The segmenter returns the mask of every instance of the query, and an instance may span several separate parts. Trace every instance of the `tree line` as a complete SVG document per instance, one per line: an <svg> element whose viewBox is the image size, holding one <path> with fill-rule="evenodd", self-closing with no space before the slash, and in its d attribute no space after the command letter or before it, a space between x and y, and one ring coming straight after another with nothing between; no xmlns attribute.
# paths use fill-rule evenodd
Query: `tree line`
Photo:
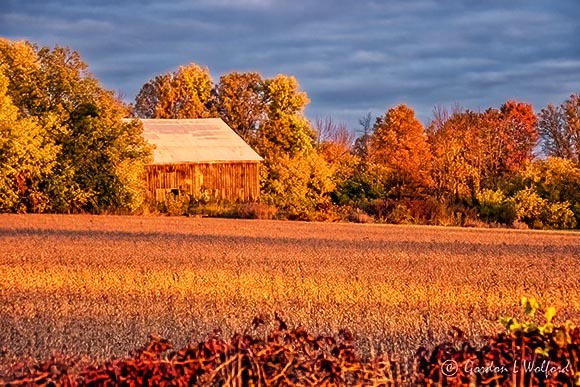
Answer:
<svg viewBox="0 0 580 387"><path fill-rule="evenodd" d="M293 219L372 221L459 225L500 224L544 228L576 228L580 223L580 95L573 94L558 106L549 105L536 113L529 103L511 100L483 111L473 111L456 106L450 109L436 108L428 126L424 127L410 106L400 105L388 108L384 115L374 118L370 114L361 118L358 138L346 125L329 117L310 122L303 113L310 99L294 77L281 74L267 80L255 72L225 74L214 84L208 68L192 63L155 77L144 84L132 104L127 105L116 95L100 86L76 52L63 47L49 48L1 39L0 47L0 212L138 212L145 206L142 179L143 166L151 160L151 147L143 140L140 122L122 123L122 117L151 118L197 118L220 117L264 158L261 174L261 203L278 209L278 216Z"/></svg>

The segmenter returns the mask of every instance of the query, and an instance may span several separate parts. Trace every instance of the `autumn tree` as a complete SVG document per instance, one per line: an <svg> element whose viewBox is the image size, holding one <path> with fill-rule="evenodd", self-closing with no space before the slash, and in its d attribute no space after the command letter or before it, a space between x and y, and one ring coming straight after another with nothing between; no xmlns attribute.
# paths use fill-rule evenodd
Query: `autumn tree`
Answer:
<svg viewBox="0 0 580 387"><path fill-rule="evenodd" d="M331 194L334 202L338 204L346 204L350 202L350 195L349 188L354 175L361 161L360 158L353 153L354 141L354 134L350 131L345 123L334 121L331 116L323 119L317 119L315 123L315 129L318 135L317 146L317 151L330 168L330 178L334 186L334 190Z"/></svg>
<svg viewBox="0 0 580 387"><path fill-rule="evenodd" d="M162 74L157 76L143 85L135 99L134 114L141 118L208 118L216 115L212 111L212 93L213 85L208 67L201 67L194 63L184 66L180 66L177 71Z"/></svg>
<svg viewBox="0 0 580 387"><path fill-rule="evenodd" d="M440 110L435 112L435 117L428 130L428 138L431 148L433 169L432 174L434 181L435 192L439 199L445 199L455 203L464 200L471 200L475 198L480 188L481 176L479 165L478 156L474 151L473 145L477 140L477 130L480 120L479 114L469 111L462 112L456 111L450 114L446 111Z"/></svg>
<svg viewBox="0 0 580 387"><path fill-rule="evenodd" d="M537 143L538 137L535 114L531 105L511 100L505 103L498 109L489 109L479 115L479 124L473 128L477 131L473 145L477 147L472 149L477 155L477 161L481 169L482 183L488 189L511 177L527 162L533 158L533 150Z"/></svg>
<svg viewBox="0 0 580 387"><path fill-rule="evenodd" d="M285 154L293 156L312 150L315 144L316 133L304 115L304 109L310 101L306 93L302 91L296 78L280 74L272 79L266 80L265 84L267 108L267 118L259 128L258 148L261 155L276 154Z"/></svg>
<svg viewBox="0 0 580 387"><path fill-rule="evenodd" d="M580 94L572 94L566 101L559 106L549 105L538 114L538 125L541 136L541 144L544 152L547 156L551 156L573 160L576 163L580 163Z"/></svg>
<svg viewBox="0 0 580 387"><path fill-rule="evenodd" d="M37 48L25 42L11 42L2 38L0 42L0 62L5 63L4 74L8 82L7 94L18 110L18 118L29 124L33 121L40 126L44 142L41 149L51 149L54 164L43 184L38 186L43 195L49 199L45 210L59 212L83 211L98 212L107 210L116 211L120 210L127 211L136 210L143 198L143 183L141 179L145 162L149 159L151 150L141 135L142 129L139 124L121 122L126 108L110 91L103 89L77 53L64 47L46 48Z"/></svg>
<svg viewBox="0 0 580 387"><path fill-rule="evenodd" d="M58 147L48 139L48 135L44 129L34 117L22 118L13 103L11 97L7 95L8 81L0 66L0 212L42 212L47 208L49 199L43 189L54 167Z"/></svg>
<svg viewBox="0 0 580 387"><path fill-rule="evenodd" d="M531 105L514 101L507 101L498 109L489 109L484 112L462 111L456 108L451 114L442 110L437 112L428 130L428 136L433 156L433 174L436 190L439 195L456 202L463 201L469 204L477 203L478 192L483 189L496 189L511 178L528 162L534 157L533 152L538 137L535 116Z"/></svg>
<svg viewBox="0 0 580 387"><path fill-rule="evenodd" d="M220 117L239 135L249 144L255 145L257 141L257 134L259 126L266 120L267 116L266 95L265 84L259 73L244 73L232 72L221 77L217 90L217 109Z"/></svg>
<svg viewBox="0 0 580 387"><path fill-rule="evenodd" d="M399 198L417 195L426 191L432 184L430 175L431 165L431 156L423 126L416 118L413 110L405 105L399 105L388 110L384 116L377 121L370 141L369 158L374 165L381 170L384 178L385 195Z"/></svg>
<svg viewBox="0 0 580 387"><path fill-rule="evenodd" d="M291 76L280 75L265 81L265 86L267 109L267 119L260 125L257 146L258 153L264 157L261 180L262 196L264 201L278 206L292 218L303 219L311 219L316 211L322 212L330 203L330 193L334 187L331 178L332 172L329 165L320 155L315 147L316 133L304 115L304 110L309 101L306 92L302 91L296 79Z"/></svg>
<svg viewBox="0 0 580 387"><path fill-rule="evenodd" d="M506 141L501 153L505 163L505 169L508 174L514 174L521 170L523 166L534 158L534 148L536 147L539 137L537 125L537 120L531 104L509 100L500 107L499 114L501 119L502 131Z"/></svg>

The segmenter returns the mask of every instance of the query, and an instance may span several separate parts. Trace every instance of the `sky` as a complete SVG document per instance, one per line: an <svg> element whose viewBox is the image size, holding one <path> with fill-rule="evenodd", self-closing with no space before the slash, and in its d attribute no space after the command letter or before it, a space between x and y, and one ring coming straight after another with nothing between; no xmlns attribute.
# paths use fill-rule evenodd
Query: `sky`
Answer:
<svg viewBox="0 0 580 387"><path fill-rule="evenodd" d="M359 120L369 112L374 116L381 115L389 108L401 103L410 105L424 124L428 124L434 107L455 105L475 110L497 107L510 98L531 103L537 111L549 103L560 104L573 92L580 92L580 0L383 0L6 0L0 0L0 36L12 39L25 39L43 46L67 46L79 52L91 71L106 88L120 92L126 101L131 102L143 84L155 76L192 62L209 67L214 83L224 74L233 71L256 71L269 78L279 73L294 75L312 100L305 113L312 120L329 116L356 129Z"/></svg>

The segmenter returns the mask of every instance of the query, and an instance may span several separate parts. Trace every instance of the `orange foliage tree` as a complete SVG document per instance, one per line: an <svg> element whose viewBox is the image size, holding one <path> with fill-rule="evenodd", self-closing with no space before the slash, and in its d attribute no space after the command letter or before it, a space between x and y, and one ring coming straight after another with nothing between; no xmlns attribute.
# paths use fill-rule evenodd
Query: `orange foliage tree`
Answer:
<svg viewBox="0 0 580 387"><path fill-rule="evenodd" d="M499 110L491 108L482 113L480 123L476 129L479 133L476 143L478 147L482 170L482 179L486 188L492 188L503 180L512 176L519 171L525 162L530 161L533 157L533 151L538 139L538 134L536 124L536 118L531 105L511 100L503 104Z"/></svg>
<svg viewBox="0 0 580 387"><path fill-rule="evenodd" d="M494 189L503 184L517 173L525 163L533 159L533 151L538 139L536 120L531 104L507 100L499 109L489 109L484 112L462 111L458 109L451 114L439 111L429 127L429 140L434 158L434 176L437 193L454 201L467 200L473 203L477 201L477 194L483 188Z"/></svg>
<svg viewBox="0 0 580 387"><path fill-rule="evenodd" d="M370 140L369 159L373 166L381 172L385 196L394 196L398 198L415 196L426 191L432 185L431 172L431 156L423 126L416 118L413 110L405 105L399 105L388 110L383 118L378 119Z"/></svg>

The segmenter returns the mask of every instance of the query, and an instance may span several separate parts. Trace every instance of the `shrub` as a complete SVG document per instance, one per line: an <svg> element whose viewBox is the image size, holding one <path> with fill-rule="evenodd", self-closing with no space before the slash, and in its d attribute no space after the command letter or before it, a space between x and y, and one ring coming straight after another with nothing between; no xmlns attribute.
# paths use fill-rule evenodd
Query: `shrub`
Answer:
<svg viewBox="0 0 580 387"><path fill-rule="evenodd" d="M519 174L519 181L515 181L520 188L525 187L533 189L539 196L547 200L551 203L560 203L564 206L567 206L563 203L569 203L568 209L573 212L576 220L576 226L580 221L580 167L573 161L569 159L554 157L550 157L545 160L539 160L529 164ZM560 228L559 224L563 224L563 228L569 228L572 223L568 218L561 221L552 218L550 223L556 228ZM568 210L561 213L564 217L568 217ZM560 211L555 210L556 214Z"/></svg>
<svg viewBox="0 0 580 387"><path fill-rule="evenodd" d="M346 215L345 219L350 222L357 223L372 223L376 220L371 216L370 216L361 210L359 209L355 209L351 211Z"/></svg>
<svg viewBox="0 0 580 387"><path fill-rule="evenodd" d="M546 206L544 213L544 220L545 224L552 228L561 229L571 229L575 228L577 224L574 212L570 209L570 205L567 201L562 203L551 203Z"/></svg>
<svg viewBox="0 0 580 387"><path fill-rule="evenodd" d="M389 223L400 224L412 224L414 221L410 209L404 204L399 204L397 203L389 214L387 218Z"/></svg>
<svg viewBox="0 0 580 387"><path fill-rule="evenodd" d="M536 299L523 297L521 304L529 320L523 322L511 317L502 317L503 332L485 338L485 343L478 347L473 345L459 328L452 327L450 340L436 346L432 350L422 347L417 350L413 369L408 368L406 358L391 357L383 353L364 356L355 346L354 336L344 329L334 336L313 336L301 327L290 329L276 316L277 327L263 338L245 334L236 334L227 342L216 332L204 341L174 351L168 341L156 336L150 337L149 343L128 359L114 359L101 364L83 364L73 357L55 357L45 362L19 362L0 381L0 385L43 385L94 386L118 385L213 386L231 385L248 386L409 386L474 386L527 387L571 386L580 384L580 330L570 320L561 325L554 324L555 308L542 309ZM256 317L253 322L255 333L265 322L263 317ZM534 314L543 310L544 322L540 324Z"/></svg>
<svg viewBox="0 0 580 387"><path fill-rule="evenodd" d="M542 215L544 212L547 205L547 201L539 196L532 188L527 188L517 192L514 197L516 220L522 221L532 228L543 228L544 224L542 221Z"/></svg>
<svg viewBox="0 0 580 387"><path fill-rule="evenodd" d="M166 340L153 336L145 347L137 351L132 358L123 360L111 360L101 365L77 366L71 358L54 358L40 365L24 365L13 371L11 377L5 379L8 385L34 385L101 386L115 385L214 386L328 386L393 385L403 383L408 378L399 362L385 355L375 356L372 360L362 359L355 347L353 334L344 330L335 336L313 336L302 328L288 329L285 323L279 320L279 326L262 339L246 335L235 335L228 341L221 339L217 333L200 343L193 344L176 351L171 351L171 344ZM253 320L260 325L260 317ZM0 377L0 385L5 382Z"/></svg>
<svg viewBox="0 0 580 387"><path fill-rule="evenodd" d="M170 216L180 216L189 214L190 212L191 197L186 194L182 194L176 195L172 193L167 193L165 201L157 204L158 211L165 213Z"/></svg>
<svg viewBox="0 0 580 387"><path fill-rule="evenodd" d="M525 223L532 228L543 228L568 229L575 228L577 224L576 218L574 212L571 208L570 203L566 202L550 202L542 197L531 188L527 188L516 193L513 199L515 206L516 219Z"/></svg>
<svg viewBox="0 0 580 387"><path fill-rule="evenodd" d="M404 201L405 204L409 210L414 223L427 224L436 224L436 220L442 212L445 205L432 197L428 197L421 199L408 199Z"/></svg>
<svg viewBox="0 0 580 387"><path fill-rule="evenodd" d="M374 217L377 221L386 221L387 217L391 210L391 203L389 200L379 199L374 199L372 200L364 201L360 206L363 211L370 216Z"/></svg>
<svg viewBox="0 0 580 387"><path fill-rule="evenodd" d="M226 217L238 218L247 219L264 219L268 220L275 219L278 213L278 209L276 207L262 203L257 203L245 203L237 204L232 206L228 209L226 209L223 215Z"/></svg>
<svg viewBox="0 0 580 387"><path fill-rule="evenodd" d="M516 219L516 212L512 201L508 199L502 190L494 190L484 189L478 193L477 197L479 204L478 209L480 217L487 222L497 222L502 224L511 225Z"/></svg>

